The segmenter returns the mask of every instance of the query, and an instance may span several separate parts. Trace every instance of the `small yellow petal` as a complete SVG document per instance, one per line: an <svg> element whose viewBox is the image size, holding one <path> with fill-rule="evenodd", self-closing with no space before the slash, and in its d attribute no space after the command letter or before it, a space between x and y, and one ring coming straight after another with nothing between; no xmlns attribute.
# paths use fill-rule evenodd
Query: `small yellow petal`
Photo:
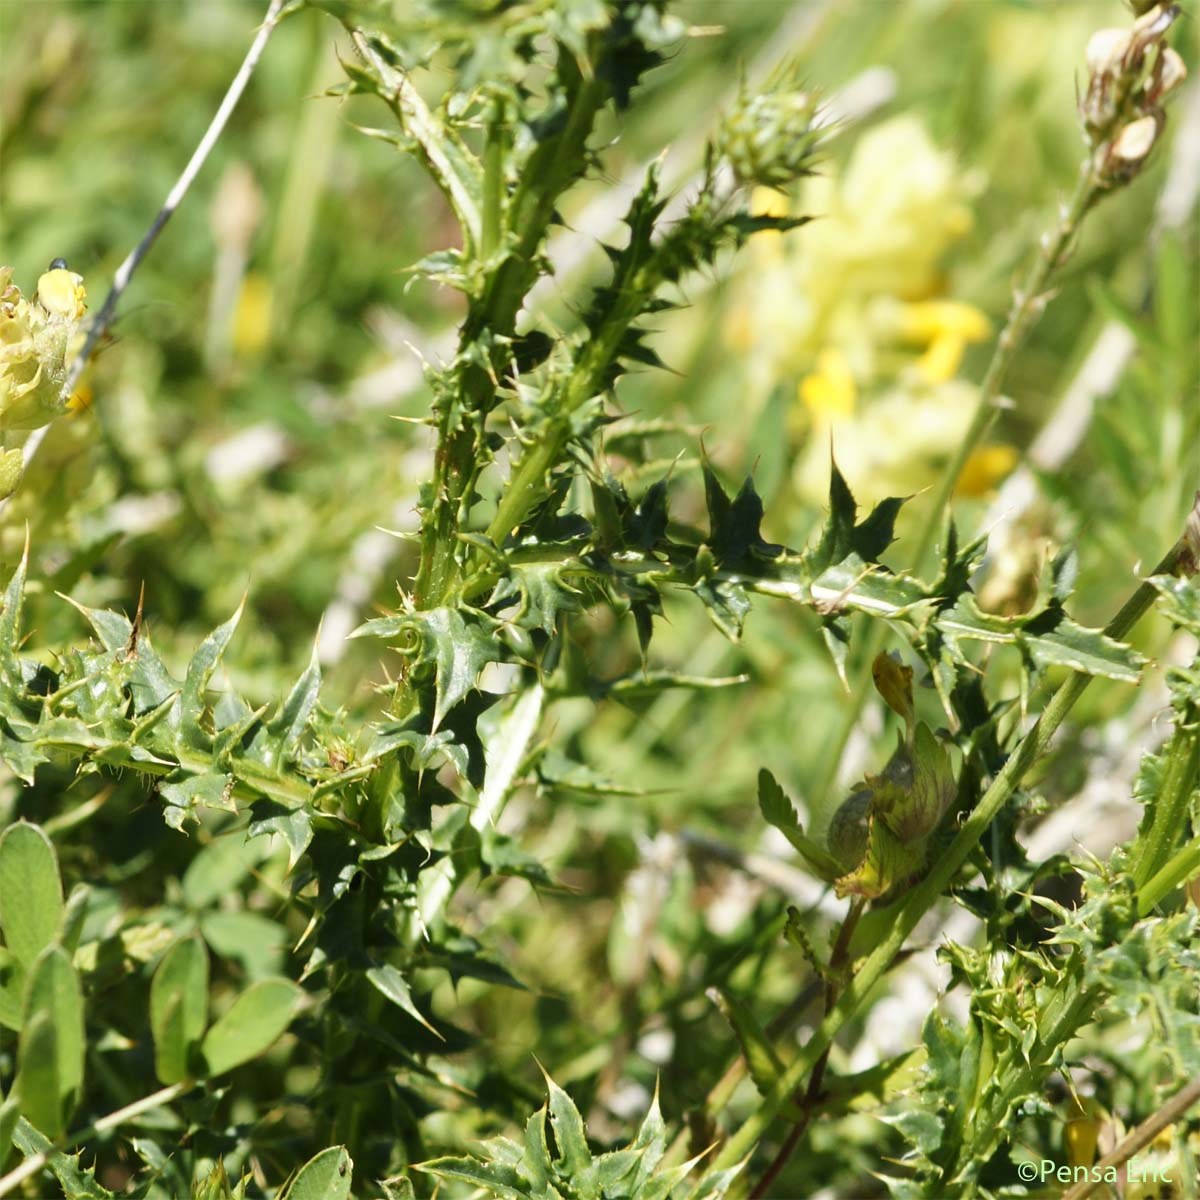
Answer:
<svg viewBox="0 0 1200 1200"><path fill-rule="evenodd" d="M788 197L776 189L759 186L754 189L751 202L751 211L753 215L781 217L788 215L790 206Z"/></svg>
<svg viewBox="0 0 1200 1200"><path fill-rule="evenodd" d="M784 255L783 235L780 231L767 229L753 234L749 242L749 250L755 262L761 266L771 266L782 262ZM753 192L750 211L754 216L787 216L789 209L789 202L786 196L772 188L756 187Z"/></svg>
<svg viewBox="0 0 1200 1200"><path fill-rule="evenodd" d="M917 361L917 371L927 382L936 384L945 382L955 377L962 360L966 343L964 338L958 334L948 333L936 337Z"/></svg>
<svg viewBox="0 0 1200 1200"><path fill-rule="evenodd" d="M990 323L986 315L974 305L952 300L930 300L905 305L901 317L901 337L914 342L929 342L942 335L952 334L969 343L986 339L990 333Z"/></svg>
<svg viewBox="0 0 1200 1200"><path fill-rule="evenodd" d="M83 315L86 292L79 275L63 267L43 273L38 280L36 298L43 308L53 316L77 320Z"/></svg>
<svg viewBox="0 0 1200 1200"><path fill-rule="evenodd" d="M1066 1123L1064 1138L1068 1164L1071 1168L1090 1167L1095 1160L1096 1149L1103 1122L1094 1118L1079 1118Z"/></svg>
<svg viewBox="0 0 1200 1200"><path fill-rule="evenodd" d="M253 354L262 350L269 338L271 326L272 290L270 282L260 274L250 273L244 279L237 301L234 314L233 341L234 348L241 354Z"/></svg>
<svg viewBox="0 0 1200 1200"><path fill-rule="evenodd" d="M74 415L80 415L90 409L93 401L93 391L91 387L85 384L79 387L67 401L67 409Z"/></svg>
<svg viewBox="0 0 1200 1200"><path fill-rule="evenodd" d="M956 494L979 498L986 495L1014 469L1019 457L1015 448L1005 445L992 445L976 449L967 460L956 484Z"/></svg>
<svg viewBox="0 0 1200 1200"><path fill-rule="evenodd" d="M799 385L799 394L805 405L814 416L832 418L849 416L854 412L857 394L854 378L845 355L839 350L825 350L818 356L817 371L804 378Z"/></svg>

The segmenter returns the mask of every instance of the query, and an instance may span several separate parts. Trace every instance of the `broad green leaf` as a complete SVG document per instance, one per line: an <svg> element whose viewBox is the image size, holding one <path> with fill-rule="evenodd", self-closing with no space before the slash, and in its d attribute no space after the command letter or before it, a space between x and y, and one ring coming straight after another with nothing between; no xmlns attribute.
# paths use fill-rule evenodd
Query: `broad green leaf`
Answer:
<svg viewBox="0 0 1200 1200"><path fill-rule="evenodd" d="M19 1073L24 1080L17 1089L21 1097L22 1112L52 1138L61 1134L82 1093L85 1044L83 999L78 977L69 955L60 946L46 948L30 969L27 979L22 1029L19 1047ZM33 1112L38 1111L44 1120L52 1105L55 1118L50 1124L35 1119ZM54 1037L49 1038L41 1028L43 1023L50 1025Z"/></svg>
<svg viewBox="0 0 1200 1200"><path fill-rule="evenodd" d="M209 973L207 949L199 938L189 937L180 940L170 947L159 964L151 983L150 1012L157 1074L163 1084L173 1084L188 1077L193 1052L203 1036L207 1022Z"/></svg>
<svg viewBox="0 0 1200 1200"><path fill-rule="evenodd" d="M0 838L0 922L8 949L19 963L27 969L44 949L58 935L64 904L57 859L52 843L40 827L24 822L9 827Z"/></svg>
<svg viewBox="0 0 1200 1200"><path fill-rule="evenodd" d="M201 1050L208 1075L215 1076L231 1070L263 1053L287 1028L303 1003L304 991L288 979L277 978L255 982L239 995L229 1010L209 1029L202 1042Z"/></svg>
<svg viewBox="0 0 1200 1200"><path fill-rule="evenodd" d="M20 1114L19 1100L15 1094L10 1094L0 1105L0 1172L4 1169L11 1152L14 1134Z"/></svg>
<svg viewBox="0 0 1200 1200"><path fill-rule="evenodd" d="M239 831L218 837L198 853L188 867L182 879L183 896L190 909L199 910L207 908L223 897L234 893L255 867L271 853L270 843L265 840L247 839Z"/></svg>
<svg viewBox="0 0 1200 1200"><path fill-rule="evenodd" d="M18 1046L17 1069L14 1090L22 1115L52 1138L59 1138L66 1131L58 1069L58 1042L53 1018L50 1013L43 1011L24 1021Z"/></svg>
<svg viewBox="0 0 1200 1200"><path fill-rule="evenodd" d="M281 925L256 911L206 911L200 918L200 928L204 938L218 956L239 962L245 969L250 979L260 979L276 973L282 968L286 942L286 932Z"/></svg>
<svg viewBox="0 0 1200 1200"><path fill-rule="evenodd" d="M78 947L84 924L87 918L92 892L87 884L78 883L72 888L65 905L60 927L59 943L72 955Z"/></svg>
<svg viewBox="0 0 1200 1200"><path fill-rule="evenodd" d="M344 1146L334 1146L320 1152L312 1158L302 1167L285 1192L282 1200L348 1200L351 1188L353 1162Z"/></svg>
<svg viewBox="0 0 1200 1200"><path fill-rule="evenodd" d="M0 948L0 1024L12 1030L19 1031L21 1027L24 999L26 974L25 970L6 948Z"/></svg>

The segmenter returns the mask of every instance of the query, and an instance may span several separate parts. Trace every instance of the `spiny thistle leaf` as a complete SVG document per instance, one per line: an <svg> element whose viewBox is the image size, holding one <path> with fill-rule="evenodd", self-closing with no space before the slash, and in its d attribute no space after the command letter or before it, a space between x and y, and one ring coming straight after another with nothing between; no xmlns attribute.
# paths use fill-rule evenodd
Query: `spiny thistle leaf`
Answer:
<svg viewBox="0 0 1200 1200"><path fill-rule="evenodd" d="M627 1147L595 1156L588 1147L582 1118L569 1096L547 1076L548 1103L527 1121L523 1146L503 1136L481 1143L471 1157L445 1157L417 1165L413 1169L438 1177L470 1183L487 1195L509 1200L592 1200L681 1200L704 1197L717 1200L725 1195L741 1167L709 1179L694 1190L685 1182L699 1158L661 1172L658 1168L667 1148L666 1129L659 1110L657 1088L649 1111L633 1141ZM551 1151L546 1131L547 1115L553 1124L555 1151Z"/></svg>

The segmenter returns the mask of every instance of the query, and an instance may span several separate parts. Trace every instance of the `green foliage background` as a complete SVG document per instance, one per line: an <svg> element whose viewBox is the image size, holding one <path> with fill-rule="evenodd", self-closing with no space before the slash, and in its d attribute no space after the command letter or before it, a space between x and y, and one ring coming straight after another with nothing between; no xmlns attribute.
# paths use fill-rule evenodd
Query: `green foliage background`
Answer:
<svg viewBox="0 0 1200 1200"><path fill-rule="evenodd" d="M457 237L447 205L410 157L353 126L387 127L387 112L371 97L328 98L350 45L327 15L308 9L284 21L202 177L126 295L113 340L91 370L91 410L58 423L0 529L5 578L18 566L28 522L31 551L24 623L37 656L91 634L81 607L135 613L144 587L144 624L166 669L181 679L195 647L245 600L244 617L213 681L256 709L302 683L320 622L348 604L356 624L389 609L417 566L415 541L363 541L374 527L414 530L418 486L429 477L430 430L392 417L424 417L431 401L409 342L435 362L462 313L460 297L404 270ZM550 706L551 754L505 815L504 832L554 880L525 865L471 883L454 898L464 953L482 948L494 968L453 982L431 963L412 978L421 1005L369 1013L410 1053L426 1055L379 1128L314 1135L303 1119L314 1071L291 1065L287 1040L189 1116L198 1131L164 1187L189 1187L218 1156L255 1174L250 1194L273 1194L293 1167L335 1140L356 1144L356 1180L520 1126L545 1096L534 1055L586 1116L594 1145L631 1139L655 1092L672 1121L698 1109L738 1049L707 988L725 987L765 1019L797 998L809 968L779 937L787 905L801 901L813 941L831 927L785 843L760 819L757 776L766 765L822 828L852 780L822 791L826 753L848 701L813 613L757 600L744 641L731 645L695 606L669 600L653 641L652 665L693 676L748 677L745 685L565 699ZM911 113L984 184L970 201L974 226L941 261L942 290L1002 323L1014 276L1072 180L1081 151L1072 89L1090 31L1128 19L1117 2L824 4L683 0L675 11L694 27L714 26L649 75L630 112L601 125L619 139L561 216L566 226L666 142L699 142L737 91L736 67L793 51L809 81L831 95L872 67L892 72L883 103L847 125L823 153L832 170L843 169L862 133L895 113ZM254 2L1 1L0 254L26 290L57 255L83 274L95 309L113 270L142 233L212 114L262 11ZM1198 209L1167 232L1155 220L1182 117L1143 175L1094 213L1049 309L1008 380L999 441L1027 448L1109 320L1133 330L1136 352L1063 468L1043 478L1028 535L1078 547L1073 617L1101 626L1182 523L1200 470ZM94 984L86 1114L95 1117L148 1091L146 1019L135 1003L171 934L198 927L212 949L218 1006L252 981L286 972L305 922L285 906L287 852L242 836L245 820L215 808L185 834L163 820L164 795L118 764L83 773L50 761L29 788L13 775L0 784L0 818L36 821L53 833L64 880L94 889L82 939L112 956L112 975ZM669 486L680 520L703 522L700 444L727 483L754 471L770 541L802 546L826 517L794 484L799 378L784 371L759 395L747 383L757 365L726 336L761 267L750 252L690 280L687 307L658 316L651 344L673 370L628 374L616 390L621 408L660 429L615 465L632 491L677 457ZM1077 794L1114 743L1144 737L1153 715L1131 687L1099 680L1020 803L1033 815ZM846 1111L818 1127L777 1194L883 1194L870 1175L903 1150L902 1132ZM390 660L366 637L322 651L328 729L351 729L379 713ZM599 608L579 620L573 648L599 681L636 675L642 657L632 625ZM1105 1101L1133 1122L1152 1108L1156 1069L1124 1063ZM1041 1154L1062 1156L1061 1120L1051 1106L1021 1134ZM1020 665L999 653L983 662L992 695L1020 699ZM859 761L877 770L895 743L892 717L871 720ZM1169 622L1155 616L1133 638L1148 658L1177 653ZM138 1162L102 1148L100 1180L118 1191ZM604 256L593 248L572 275L574 298L603 277ZM959 527L973 531L987 509L987 496L959 503ZM220 255L233 256L234 292L213 299ZM970 348L962 373L977 380L990 347ZM1195 22L1185 20L1177 45L1194 66ZM917 705L935 725L938 699L928 690ZM259 1128L251 1162L236 1131ZM128 629L96 630L112 653ZM562 298L548 298L549 320L568 320ZM819 221L784 237L820 237ZM904 561L905 517L891 561ZM752 1108L749 1084L731 1107Z"/></svg>

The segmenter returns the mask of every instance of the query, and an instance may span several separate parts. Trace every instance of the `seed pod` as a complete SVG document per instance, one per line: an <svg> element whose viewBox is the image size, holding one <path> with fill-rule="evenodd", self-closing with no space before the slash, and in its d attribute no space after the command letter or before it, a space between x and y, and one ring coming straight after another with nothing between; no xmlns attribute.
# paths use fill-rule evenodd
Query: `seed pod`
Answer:
<svg viewBox="0 0 1200 1200"><path fill-rule="evenodd" d="M872 794L867 788L852 793L836 811L827 832L827 842L830 853L847 872L855 870L862 862L867 852L869 832L869 819Z"/></svg>

